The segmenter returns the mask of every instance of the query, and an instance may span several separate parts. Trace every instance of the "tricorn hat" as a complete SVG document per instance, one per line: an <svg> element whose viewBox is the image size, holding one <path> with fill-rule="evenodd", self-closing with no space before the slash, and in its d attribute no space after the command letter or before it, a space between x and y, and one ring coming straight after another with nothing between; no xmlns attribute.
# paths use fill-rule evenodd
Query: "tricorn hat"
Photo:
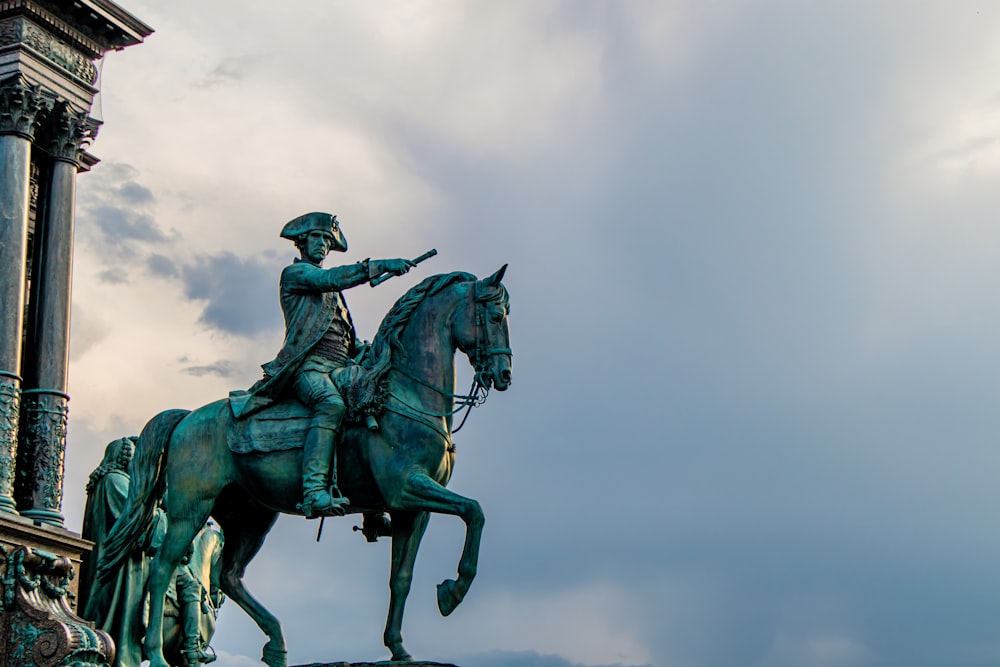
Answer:
<svg viewBox="0 0 1000 667"><path fill-rule="evenodd" d="M297 217L285 224L281 231L280 236L294 241L299 237L312 231L319 231L328 233L333 237L332 250L343 252L347 250L347 242L341 231L336 215L323 212L310 212Z"/></svg>

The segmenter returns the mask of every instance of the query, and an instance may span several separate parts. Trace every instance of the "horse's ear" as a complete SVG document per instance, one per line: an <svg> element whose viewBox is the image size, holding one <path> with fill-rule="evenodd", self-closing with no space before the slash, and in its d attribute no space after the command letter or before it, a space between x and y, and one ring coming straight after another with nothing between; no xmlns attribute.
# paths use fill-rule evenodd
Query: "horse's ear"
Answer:
<svg viewBox="0 0 1000 667"><path fill-rule="evenodd" d="M483 282L491 286L496 287L500 285L503 278L508 265L504 264L498 271L491 276L485 279Z"/></svg>

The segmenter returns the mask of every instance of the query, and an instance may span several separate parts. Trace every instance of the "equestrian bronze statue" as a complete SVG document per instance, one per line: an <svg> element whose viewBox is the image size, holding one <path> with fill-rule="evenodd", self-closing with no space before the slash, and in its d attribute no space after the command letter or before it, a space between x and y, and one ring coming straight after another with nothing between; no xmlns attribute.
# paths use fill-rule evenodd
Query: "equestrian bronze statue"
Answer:
<svg viewBox="0 0 1000 667"><path fill-rule="evenodd" d="M271 667L285 667L287 649L279 622L245 587L242 575L280 513L313 516L364 513L368 539L390 532L388 522L372 527L384 511L390 516L392 537L389 608L383 639L394 661L411 660L402 643L402 618L416 554L431 512L457 515L467 526L457 577L437 586L437 603L442 615L449 615L464 598L476 574L484 516L478 502L446 490L456 460L452 431L454 414L483 400L491 387L504 392L511 383L511 354L508 329L509 295L501 282L506 266L482 281L463 271L429 277L402 296L384 318L370 347L357 359L355 334L335 319L351 322L339 291L390 274L403 273L416 263L409 260L368 260L353 266L322 269L315 259L332 247L327 238L308 240L314 224L335 237L333 216L297 221L308 229L300 263L311 277L282 278L281 291L287 336L278 359L265 367L266 377L251 389L191 411L171 409L152 418L137 441L127 504L107 541L97 576L109 576L151 525L156 509L162 502L169 530L151 565L149 580L149 618L144 649L152 667L166 667L162 645L163 600L171 575L198 531L211 515L225 534L220 583L223 592L252 617L268 638L262 658ZM332 386L340 400L334 470L328 475L307 461L315 428L331 430L316 414L334 404ZM321 389L326 405L309 404L294 386L305 369L328 376ZM464 352L474 367L474 387L468 395L455 394L455 351ZM310 347L292 332L297 309L315 309L322 317L305 327L316 340ZM321 477L326 488L312 502L306 497L315 486L307 477ZM322 304L308 303L306 294L318 294ZM273 390L283 372L288 374L281 390Z"/></svg>

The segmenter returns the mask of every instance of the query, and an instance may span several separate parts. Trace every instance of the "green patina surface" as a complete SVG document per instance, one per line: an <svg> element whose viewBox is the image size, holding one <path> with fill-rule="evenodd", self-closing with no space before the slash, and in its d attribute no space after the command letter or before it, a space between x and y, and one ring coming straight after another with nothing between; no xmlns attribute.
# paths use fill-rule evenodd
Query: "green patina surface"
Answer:
<svg viewBox="0 0 1000 667"><path fill-rule="evenodd" d="M274 360L264 365L265 377L235 400L221 400L193 411L169 410L151 419L138 438L127 499L105 543L96 576L111 575L148 535L161 506L169 529L151 564L148 583L149 617L144 649L152 667L165 667L163 611L167 583L195 536L210 515L219 524L227 543L220 570L239 574L221 580L222 591L257 623L268 638L261 659L271 667L285 667L287 652L280 624L244 587L242 574L280 513L319 517L364 514L363 536L371 542L391 534L390 603L383 639L395 662L323 664L443 664L414 662L402 644L402 619L416 555L431 512L459 516L467 526L457 576L438 585L437 602L442 615L449 615L464 599L476 574L484 517L479 502L446 489L454 468L453 415L482 402L490 389L507 390L511 381L511 354L508 325L509 296L502 282L506 266L484 280L463 272L431 276L404 294L386 315L370 347L359 344L341 291L404 273L435 252L414 259L366 260L348 266L321 267L330 250L346 250L347 244L335 215L315 212L290 220L280 235L294 241L302 256L282 272L280 296L286 324L285 341ZM270 425L303 434L298 446L232 448L235 425L243 420L267 419L269 409L293 400L302 404L307 422ZM474 367L474 385L467 396L455 393L455 352L462 350Z"/></svg>

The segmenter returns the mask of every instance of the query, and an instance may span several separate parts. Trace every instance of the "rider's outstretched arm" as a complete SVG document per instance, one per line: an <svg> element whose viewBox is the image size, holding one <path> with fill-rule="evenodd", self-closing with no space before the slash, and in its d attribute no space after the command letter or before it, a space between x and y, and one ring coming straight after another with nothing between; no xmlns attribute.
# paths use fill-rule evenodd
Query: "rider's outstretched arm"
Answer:
<svg viewBox="0 0 1000 667"><path fill-rule="evenodd" d="M298 261L282 270L281 281L283 288L293 292L324 292L341 291L368 282L385 273L401 275L407 272L414 264L408 259L367 259L357 263L325 269L305 261Z"/></svg>

